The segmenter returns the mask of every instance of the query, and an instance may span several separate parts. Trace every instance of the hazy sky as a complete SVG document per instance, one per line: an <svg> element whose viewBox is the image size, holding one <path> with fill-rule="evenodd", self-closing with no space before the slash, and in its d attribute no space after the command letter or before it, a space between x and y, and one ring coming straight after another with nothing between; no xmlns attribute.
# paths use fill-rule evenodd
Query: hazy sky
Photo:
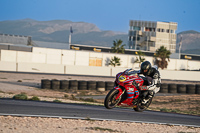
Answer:
<svg viewBox="0 0 200 133"><path fill-rule="evenodd" d="M177 32L188 30L195 30L200 32L200 0L0 0L0 6L1 4L0 13L0 21L9 20L13 20L29 18L41 21L52 20L58 19L61 20L70 20L75 22L79 22L81 21L95 24L102 30L108 30L119 31L128 33L129 25L129 20L136 20L157 21L178 22L178 28Z"/></svg>

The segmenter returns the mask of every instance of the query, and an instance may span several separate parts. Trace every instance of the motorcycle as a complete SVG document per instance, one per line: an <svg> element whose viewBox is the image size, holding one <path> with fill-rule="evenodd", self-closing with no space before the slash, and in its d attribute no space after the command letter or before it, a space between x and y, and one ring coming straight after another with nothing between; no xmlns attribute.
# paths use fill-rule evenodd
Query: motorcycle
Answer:
<svg viewBox="0 0 200 133"><path fill-rule="evenodd" d="M141 86L144 84L148 84L148 80L145 78L147 77L139 76L137 72L131 69L128 69L123 72L121 72L116 75L115 84L114 88L111 90L109 92L106 97L104 101L104 105L107 109L111 109L117 106L133 107L134 110L140 112L141 112L147 109L150 105L154 96L155 95L150 95L150 92L144 88L143 89L139 89L139 86Z"/></svg>

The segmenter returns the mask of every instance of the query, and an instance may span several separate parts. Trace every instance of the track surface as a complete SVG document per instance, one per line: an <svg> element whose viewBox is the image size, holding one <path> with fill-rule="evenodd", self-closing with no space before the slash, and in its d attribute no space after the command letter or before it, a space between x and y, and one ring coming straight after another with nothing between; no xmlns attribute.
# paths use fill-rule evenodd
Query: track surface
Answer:
<svg viewBox="0 0 200 133"><path fill-rule="evenodd" d="M136 112L131 109L120 109L122 108L106 109L106 108L102 106L98 106L84 105L79 104L57 103L44 102L28 101L16 100L6 99L0 99L0 115L19 115L38 116L36 115L43 116L54 117L73 118L84 119L88 118L98 120L107 120L128 121L134 122L155 123L166 124L181 125L185 125L189 126L200 127L200 117L198 116L185 115L169 113L165 113L152 111Z"/></svg>

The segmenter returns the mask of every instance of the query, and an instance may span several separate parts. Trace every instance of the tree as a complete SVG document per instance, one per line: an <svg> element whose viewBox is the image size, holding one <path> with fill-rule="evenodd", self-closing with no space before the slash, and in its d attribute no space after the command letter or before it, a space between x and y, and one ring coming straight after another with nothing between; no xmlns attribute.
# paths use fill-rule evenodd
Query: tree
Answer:
<svg viewBox="0 0 200 133"><path fill-rule="evenodd" d="M159 67L162 69L167 68L168 64L169 63L167 62L171 60L169 58L171 53L169 50L168 50L163 46L162 46L157 50L156 51L156 52L154 56L155 58L156 56L156 63L158 66ZM169 60L167 61L166 62L166 58Z"/></svg>
<svg viewBox="0 0 200 133"><path fill-rule="evenodd" d="M124 49L125 44L122 45L122 41L123 42L121 39L117 40L116 38L116 41L113 41L113 47L111 47L113 53L124 53L125 49L125 47Z"/></svg>
<svg viewBox="0 0 200 133"><path fill-rule="evenodd" d="M120 66L121 65L120 60L121 59L115 56L114 57L113 59L112 57L109 63L109 65L116 67L114 66Z"/></svg>
<svg viewBox="0 0 200 133"><path fill-rule="evenodd" d="M134 53L137 53L135 54L139 56L138 58L137 56L135 62L140 64L139 65L140 67L141 63L145 61L145 58L141 56L145 56L145 54L143 52L139 51Z"/></svg>

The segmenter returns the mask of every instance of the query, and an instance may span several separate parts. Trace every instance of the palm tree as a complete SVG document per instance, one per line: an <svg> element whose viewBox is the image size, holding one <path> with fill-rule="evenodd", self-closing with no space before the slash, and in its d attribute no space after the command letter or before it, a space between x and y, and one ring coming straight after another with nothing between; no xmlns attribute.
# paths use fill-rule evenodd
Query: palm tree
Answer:
<svg viewBox="0 0 200 133"><path fill-rule="evenodd" d="M141 63L145 61L145 58L141 56L145 56L145 54L143 52L139 51L134 53L137 53L135 54L139 56L138 58L137 56L135 62L140 64L139 65L140 67Z"/></svg>
<svg viewBox="0 0 200 133"><path fill-rule="evenodd" d="M117 40L116 38L116 41L113 41L113 47L111 47L113 53L124 53L125 49L125 47L124 49L125 44L122 45L122 41L123 42L121 39Z"/></svg>
<svg viewBox="0 0 200 133"><path fill-rule="evenodd" d="M171 52L168 50L163 46L162 46L157 50L156 51L156 52L154 56L156 57L156 63L158 66L159 67L162 69L167 68L168 64L169 63L167 62L171 60L169 59L170 57ZM167 60L166 62L166 58L169 60L168 61Z"/></svg>
<svg viewBox="0 0 200 133"><path fill-rule="evenodd" d="M113 59L112 57L109 63L109 65L116 67L114 66L120 66L121 65L120 60L121 59L115 56L114 57Z"/></svg>

